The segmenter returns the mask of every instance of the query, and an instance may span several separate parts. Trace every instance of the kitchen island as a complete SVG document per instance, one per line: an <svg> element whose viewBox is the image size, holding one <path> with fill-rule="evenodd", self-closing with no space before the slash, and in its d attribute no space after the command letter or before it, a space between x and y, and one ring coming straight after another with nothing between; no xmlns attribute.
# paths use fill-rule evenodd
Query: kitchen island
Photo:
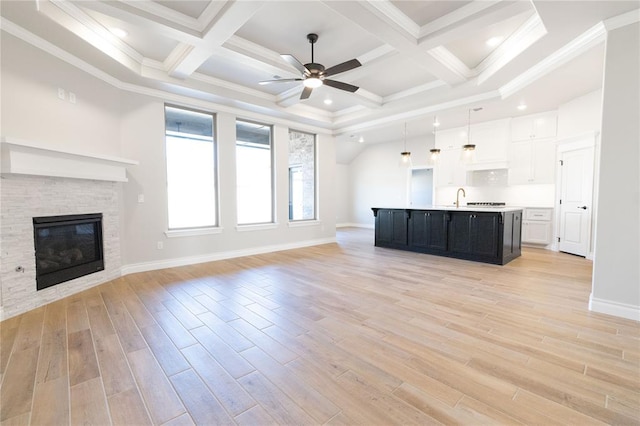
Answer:
<svg viewBox="0 0 640 426"><path fill-rule="evenodd" d="M375 219L375 246L404 250L494 264L504 265L521 255L522 209L509 207L426 206L422 208L408 208L376 207L372 208Z"/></svg>

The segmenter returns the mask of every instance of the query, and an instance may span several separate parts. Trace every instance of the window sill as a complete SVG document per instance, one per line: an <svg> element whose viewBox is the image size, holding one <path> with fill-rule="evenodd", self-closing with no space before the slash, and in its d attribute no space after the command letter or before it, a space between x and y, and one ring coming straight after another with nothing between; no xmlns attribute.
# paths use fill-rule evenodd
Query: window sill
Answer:
<svg viewBox="0 0 640 426"><path fill-rule="evenodd" d="M277 223L266 223L262 224L257 224L237 225L235 229L239 232L253 231L262 230L275 229L280 225Z"/></svg>
<svg viewBox="0 0 640 426"><path fill-rule="evenodd" d="M291 227L304 227L315 226L319 226L323 223L322 222L318 220L300 220L302 221L298 221L288 222L288 226Z"/></svg>
<svg viewBox="0 0 640 426"><path fill-rule="evenodd" d="M168 238L184 237L205 235L218 234L222 232L224 228L218 227L212 227L210 228L196 228L192 229L172 230L165 231L165 236Z"/></svg>

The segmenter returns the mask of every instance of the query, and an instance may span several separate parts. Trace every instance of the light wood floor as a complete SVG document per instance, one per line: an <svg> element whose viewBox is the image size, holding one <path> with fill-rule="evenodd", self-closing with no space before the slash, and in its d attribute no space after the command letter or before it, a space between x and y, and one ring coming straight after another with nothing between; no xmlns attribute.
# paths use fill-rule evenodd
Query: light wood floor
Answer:
<svg viewBox="0 0 640 426"><path fill-rule="evenodd" d="M338 232L339 243L128 276L2 322L0 368L2 380L0 416L1 425L18 424L168 424L296 424L563 424L638 424L640 417L640 325L635 322L592 313L587 310L592 262L574 256L526 248L522 257L502 267L373 247L372 230L350 229Z"/></svg>

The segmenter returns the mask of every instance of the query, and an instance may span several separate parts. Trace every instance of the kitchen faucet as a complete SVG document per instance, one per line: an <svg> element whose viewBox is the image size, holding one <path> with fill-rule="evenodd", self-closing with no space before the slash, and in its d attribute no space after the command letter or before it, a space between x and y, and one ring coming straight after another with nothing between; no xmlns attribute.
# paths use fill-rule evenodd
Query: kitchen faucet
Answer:
<svg viewBox="0 0 640 426"><path fill-rule="evenodd" d="M462 192L463 197L466 197L466 195L465 191L462 187L458 189L456 195L456 202L455 200L456 208L460 207L459 206L459 195L461 190Z"/></svg>

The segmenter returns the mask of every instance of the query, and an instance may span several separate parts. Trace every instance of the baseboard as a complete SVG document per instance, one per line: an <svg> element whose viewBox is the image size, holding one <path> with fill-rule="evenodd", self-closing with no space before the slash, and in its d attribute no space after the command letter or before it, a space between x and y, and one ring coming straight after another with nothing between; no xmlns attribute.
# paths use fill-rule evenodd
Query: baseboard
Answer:
<svg viewBox="0 0 640 426"><path fill-rule="evenodd" d="M595 312L616 316L640 322L640 306L637 306L595 298L590 294L589 303L589 310Z"/></svg>
<svg viewBox="0 0 640 426"><path fill-rule="evenodd" d="M265 246L246 249L206 254L202 255L137 263L135 264L125 265L121 268L123 276L134 273L156 270L189 265L227 259L294 249L337 242L335 237L304 241L293 243Z"/></svg>
<svg viewBox="0 0 640 426"><path fill-rule="evenodd" d="M374 225L370 224L350 223L343 223L339 224L336 224L336 228L351 227L363 228L370 229L374 229Z"/></svg>

